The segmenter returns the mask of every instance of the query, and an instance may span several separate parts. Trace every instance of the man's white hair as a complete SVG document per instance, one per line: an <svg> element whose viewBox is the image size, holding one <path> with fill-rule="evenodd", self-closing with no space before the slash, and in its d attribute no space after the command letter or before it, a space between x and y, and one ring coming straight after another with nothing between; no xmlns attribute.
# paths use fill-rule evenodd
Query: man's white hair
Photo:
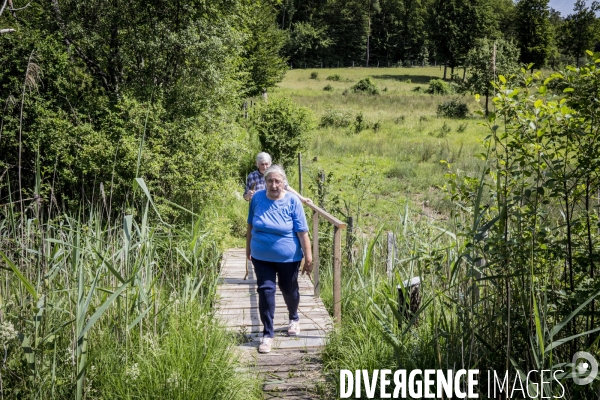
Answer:
<svg viewBox="0 0 600 400"><path fill-rule="evenodd" d="M260 152L256 157L256 162L257 164L263 161L268 161L270 165L272 163L272 159L270 155L268 153L264 152Z"/></svg>

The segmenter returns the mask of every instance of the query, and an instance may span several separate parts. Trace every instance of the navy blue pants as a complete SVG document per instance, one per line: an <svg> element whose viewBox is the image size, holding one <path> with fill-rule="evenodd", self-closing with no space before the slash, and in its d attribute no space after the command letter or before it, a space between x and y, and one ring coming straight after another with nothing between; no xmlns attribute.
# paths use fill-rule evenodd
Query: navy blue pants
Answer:
<svg viewBox="0 0 600 400"><path fill-rule="evenodd" d="M264 327L263 334L264 337L274 337L275 294L276 292L276 277L281 292L288 309L289 319L299 321L298 310L300 299L298 280L298 274L301 261L289 262L273 262L258 260L252 257L252 261L257 280L259 299L259 314Z"/></svg>

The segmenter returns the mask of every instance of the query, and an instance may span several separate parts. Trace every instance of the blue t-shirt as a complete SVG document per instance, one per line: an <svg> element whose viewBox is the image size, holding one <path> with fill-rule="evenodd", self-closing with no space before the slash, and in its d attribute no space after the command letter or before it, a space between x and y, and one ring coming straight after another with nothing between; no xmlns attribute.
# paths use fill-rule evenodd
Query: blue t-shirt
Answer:
<svg viewBox="0 0 600 400"><path fill-rule="evenodd" d="M287 192L282 200L270 200L266 194L266 190L262 190L255 193L251 200L247 222L252 225L252 235L250 247L252 257L262 261L281 262L287 262L300 261L304 255L296 232L308 232L308 227L301 201L294 195Z"/></svg>

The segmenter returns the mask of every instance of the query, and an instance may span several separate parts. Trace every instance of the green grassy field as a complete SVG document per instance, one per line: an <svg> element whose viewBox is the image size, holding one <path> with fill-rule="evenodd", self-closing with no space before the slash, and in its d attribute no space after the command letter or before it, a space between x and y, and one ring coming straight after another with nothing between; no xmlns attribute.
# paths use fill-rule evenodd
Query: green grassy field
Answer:
<svg viewBox="0 0 600 400"><path fill-rule="evenodd" d="M368 225L397 216L408 198L412 207L431 217L442 218L446 209L439 186L443 185L447 166L440 160L446 160L458 169L472 171L478 169L474 154L482 150L478 142L486 133L478 126L479 118L453 119L437 117L438 104L454 99L467 103L471 113L481 107L471 95L439 96L424 93L430 79L440 78L443 72L439 67L419 68L302 69L290 70L270 97L287 96L297 104L309 108L315 116L315 129L307 152L304 156L303 182L314 182L319 169L333 174L329 189L329 201L337 195L340 210L346 215L365 217ZM356 82L368 76L379 89L380 95L353 93L350 89ZM352 122L348 127L320 126L323 116L335 115ZM357 116L362 119L363 130L356 132ZM292 185L297 185L297 172L293 171ZM339 81L327 80L327 76L339 75ZM327 85L331 85L332 91L322 90ZM311 79L311 73L317 73L317 79Z"/></svg>

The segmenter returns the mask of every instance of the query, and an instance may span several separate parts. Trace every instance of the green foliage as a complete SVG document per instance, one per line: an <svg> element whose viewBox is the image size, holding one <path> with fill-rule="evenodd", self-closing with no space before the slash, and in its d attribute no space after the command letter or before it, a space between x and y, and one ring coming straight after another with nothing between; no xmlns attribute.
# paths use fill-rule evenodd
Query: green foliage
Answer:
<svg viewBox="0 0 600 400"><path fill-rule="evenodd" d="M457 118L466 118L469 112L467 104L456 99L451 100L438 105L437 109L437 113L438 117Z"/></svg>
<svg viewBox="0 0 600 400"><path fill-rule="evenodd" d="M318 73L314 71L312 73L311 71L310 78L311 79L317 79L318 77Z"/></svg>
<svg viewBox="0 0 600 400"><path fill-rule="evenodd" d="M286 39L285 33L279 30L274 20L275 9L270 2L248 2L248 6L245 30L248 32L243 45L244 49L242 54L243 60L243 71L248 71L248 77L244 86L244 94L249 97L258 95L280 82L288 68L284 58L279 55L285 43Z"/></svg>
<svg viewBox="0 0 600 400"><path fill-rule="evenodd" d="M368 128L368 123L365 118L362 112L360 112L356 115L354 123L354 130L357 134L363 130Z"/></svg>
<svg viewBox="0 0 600 400"><path fill-rule="evenodd" d="M502 40L494 40L482 39L477 41L474 47L468 54L466 62L468 66L468 76L466 81L462 83L461 89L486 96L486 108L487 106L487 100L492 88L492 82L496 76L502 75L508 77L518 72L519 66L519 51L515 44ZM492 68L492 60L495 60L495 77Z"/></svg>
<svg viewBox="0 0 600 400"><path fill-rule="evenodd" d="M304 66L307 62L311 64L316 63L320 59L319 55L326 51L333 43L330 37L327 35L325 27L316 27L309 20L293 22L291 29L288 30L288 40L285 48L287 54L290 58L291 63L299 67Z"/></svg>
<svg viewBox="0 0 600 400"><path fill-rule="evenodd" d="M260 91L280 79L285 66L278 54L278 31L272 26L273 9L266 6L235 1L224 3L195 3L183 9L172 3L164 3L148 8L145 2L133 1L116 8L103 1L68 1L20 10L15 34L0 36L0 64L8 67L0 70L0 91L3 95L0 166L13 185L17 198L31 198L34 185L36 152L40 148L41 196L69 209L96 196L102 196L115 212L130 198L130 183L134 177L144 177L159 198L185 205L198 211L235 171L246 150L241 129L235 122L242 96Z"/></svg>
<svg viewBox="0 0 600 400"><path fill-rule="evenodd" d="M326 80L335 81L340 81L341 79L340 75L338 74L332 74L334 75L329 75L326 79Z"/></svg>
<svg viewBox="0 0 600 400"><path fill-rule="evenodd" d="M550 25L549 18L548 0L520 0L516 5L516 34L520 49L521 61L526 64L533 63L535 68L539 69L544 66L550 55L554 40L553 32Z"/></svg>
<svg viewBox="0 0 600 400"><path fill-rule="evenodd" d="M453 90L449 83L441 79L433 79L429 81L429 85L425 92L429 94L441 95L445 95L452 94Z"/></svg>
<svg viewBox="0 0 600 400"><path fill-rule="evenodd" d="M281 164L285 168L293 164L297 156L297 152L303 152L306 148L308 139L308 135L313 123L312 113L307 108L295 106L288 98L283 98L270 101L262 104L256 108L254 115L254 126L257 131L262 150L269 153L273 158L274 162Z"/></svg>
<svg viewBox="0 0 600 400"><path fill-rule="evenodd" d="M322 127L345 127L349 126L352 122L352 114L338 109L329 108L321 118L319 126Z"/></svg>
<svg viewBox="0 0 600 400"><path fill-rule="evenodd" d="M482 38L492 34L494 29L492 24L493 20L489 1L483 0L434 0L430 10L431 38L435 46L439 59L452 68L462 64L469 51L477 38Z"/></svg>
<svg viewBox="0 0 600 400"><path fill-rule="evenodd" d="M0 209L0 259L7 268L0 291L0 311L2 315L0 342L4 349L1 393L6 398L126 398L134 393L136 398L212 398L259 398L256 379L240 376L236 369L240 365L233 354L235 341L212 318L211 308L213 303L224 234L228 227L216 217L195 215L194 223L172 225L160 222L161 216L154 213L154 199L144 181L137 179L137 199L130 204L141 214L138 218L121 210L121 217L108 219L106 205L97 200L89 213L83 212L76 217L52 212L45 222L41 217L47 208L40 202L32 203L30 211L36 222L22 225L18 219L19 202L4 204ZM46 279L37 279L41 272Z"/></svg>
<svg viewBox="0 0 600 400"><path fill-rule="evenodd" d="M179 303L171 310L164 322L165 335L156 335L151 331L135 338L139 344L128 360L123 363L122 356L128 349L109 344L110 336L101 338L105 353L99 353L95 363L95 374L91 386L107 398L124 398L133 397L141 399L172 398L216 399L261 398L262 390L249 375L240 374L236 369L241 367L238 358L231 356L236 352L234 337L195 302L185 305L178 299L173 300Z"/></svg>
<svg viewBox="0 0 600 400"><path fill-rule="evenodd" d="M540 73L528 74L513 82L502 79L494 87L495 112L484 118L487 136L482 142L480 158L484 163L475 175L444 161L448 180L444 188L453 204L451 223L433 217L421 218L430 206L428 201L419 202L419 216L408 208L383 229L395 232L395 245L391 275L386 270L387 240L374 234L354 244L355 257L348 258L346 272L342 277L343 311L342 325L327 344L323 357L330 370L362 368L367 369L433 368L454 363L510 372L511 381L519 372L544 369L567 372L560 378L561 384L547 383L544 388L546 395L573 400L593 398L597 395L598 382L583 386L573 384L571 359L575 351L585 349L598 358L597 336L600 329L597 310L600 291L596 268L600 238L597 213L593 210L600 183L597 174L600 152L597 102L600 74L599 61L576 68L572 67L545 80ZM419 313L407 319L399 309L397 285L414 276L421 276ZM401 162L392 164L387 175L409 180L408 172L417 165ZM322 274L322 296L327 307L331 307L331 272ZM546 87L553 80L561 81L562 94L549 96ZM481 386L487 387L486 377L482 376ZM435 149L422 159L426 159L436 153ZM600 54L593 54L593 60L600 60Z"/></svg>
<svg viewBox="0 0 600 400"><path fill-rule="evenodd" d="M334 90L333 86L332 86L329 84L327 85L322 89L325 91L332 91Z"/></svg>
<svg viewBox="0 0 600 400"><path fill-rule="evenodd" d="M375 84L371 82L370 78L364 78L351 87L351 90L355 93L365 93L371 95L378 95L379 91Z"/></svg>
<svg viewBox="0 0 600 400"><path fill-rule="evenodd" d="M576 65L579 65L579 61L580 57L584 56L586 50L592 50L600 38L600 23L597 18L596 15L600 9L600 5L596 2L592 2L591 6L588 8L584 0L576 0L573 11L574 13L568 16L560 28L560 44L566 51L566 53L576 59Z"/></svg>

